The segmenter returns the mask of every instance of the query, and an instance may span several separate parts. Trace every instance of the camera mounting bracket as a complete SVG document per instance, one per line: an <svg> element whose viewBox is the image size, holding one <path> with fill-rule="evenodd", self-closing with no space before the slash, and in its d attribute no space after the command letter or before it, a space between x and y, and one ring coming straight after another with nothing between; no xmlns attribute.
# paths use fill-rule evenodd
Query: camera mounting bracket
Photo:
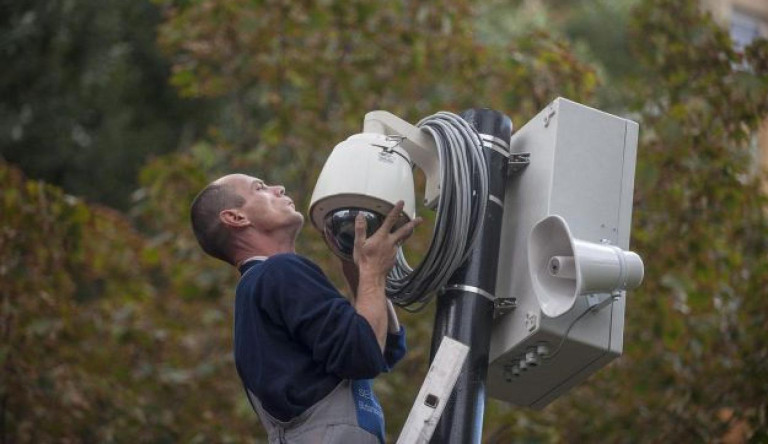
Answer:
<svg viewBox="0 0 768 444"><path fill-rule="evenodd" d="M423 171L426 177L424 197L424 205L431 209L435 209L440 192L441 173L436 144L434 140L428 133L387 111L378 110L367 113L364 118L363 132L374 133L389 136L397 135L403 138L399 144L408 154L415 165Z"/></svg>

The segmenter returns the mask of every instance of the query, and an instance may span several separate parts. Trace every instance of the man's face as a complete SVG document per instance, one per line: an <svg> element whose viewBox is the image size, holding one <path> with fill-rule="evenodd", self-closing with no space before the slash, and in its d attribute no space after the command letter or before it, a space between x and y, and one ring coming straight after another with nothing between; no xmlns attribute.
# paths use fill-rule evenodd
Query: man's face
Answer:
<svg viewBox="0 0 768 444"><path fill-rule="evenodd" d="M297 231L302 227L304 218L302 214L296 210L293 201L284 194L285 190L283 186L266 184L260 179L242 174L234 174L223 177L215 182L227 184L233 188L235 192L244 198L245 202L240 210L254 228L267 232L294 226Z"/></svg>

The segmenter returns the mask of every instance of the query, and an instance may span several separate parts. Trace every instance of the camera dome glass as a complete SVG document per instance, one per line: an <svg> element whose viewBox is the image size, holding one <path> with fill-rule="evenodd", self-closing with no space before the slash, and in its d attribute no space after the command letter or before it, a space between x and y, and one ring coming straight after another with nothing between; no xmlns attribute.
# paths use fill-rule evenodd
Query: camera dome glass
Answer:
<svg viewBox="0 0 768 444"><path fill-rule="evenodd" d="M355 236L355 220L358 214L363 214L367 223L367 236L373 235L383 222L384 216L375 212L356 208L346 208L337 210L329 213L325 218L324 225L324 236L326 242L335 254L345 260L352 261Z"/></svg>

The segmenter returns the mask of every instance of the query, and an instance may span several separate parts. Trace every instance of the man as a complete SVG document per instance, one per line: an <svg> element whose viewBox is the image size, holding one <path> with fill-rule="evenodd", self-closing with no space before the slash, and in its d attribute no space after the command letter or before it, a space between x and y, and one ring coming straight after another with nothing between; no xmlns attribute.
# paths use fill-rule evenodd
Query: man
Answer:
<svg viewBox="0 0 768 444"><path fill-rule="evenodd" d="M377 232L367 238L365 218L359 217L355 222L354 264L343 263L344 272L354 296L351 303L341 296L315 264L295 253L295 241L304 221L282 186L271 186L256 178L234 173L214 181L195 198L190 210L194 233L204 251L237 267L242 275L236 291L234 336L236 367L250 401L268 432L270 443L384 443L384 420L381 408L372 390L371 379L383 371L387 371L405 354L405 335L385 294L386 276L393 266L398 245L408 238L421 220L417 218L391 233L403 205L401 201L395 206Z"/></svg>

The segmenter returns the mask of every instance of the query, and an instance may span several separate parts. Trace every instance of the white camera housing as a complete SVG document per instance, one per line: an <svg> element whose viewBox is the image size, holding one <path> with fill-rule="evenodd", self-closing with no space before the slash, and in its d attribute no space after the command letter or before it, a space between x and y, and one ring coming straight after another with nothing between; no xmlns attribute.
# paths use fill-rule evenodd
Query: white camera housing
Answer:
<svg viewBox="0 0 768 444"><path fill-rule="evenodd" d="M410 156L399 144L398 140L384 135L372 133L361 133L350 137L336 146L327 160L319 177L312 196L309 215L314 226L322 232L326 216L335 210L347 208L359 208L386 215L398 200L404 200L403 212L409 219L415 217L415 202L413 177Z"/></svg>
<svg viewBox="0 0 768 444"><path fill-rule="evenodd" d="M312 223L324 236L327 244L335 254L348 259L351 252L341 252L338 243L328 237L341 236L326 229L326 220L342 210L363 211L373 218L379 220L388 214L398 201L404 201L403 211L395 227L402 225L415 217L415 197L412 171L414 164L423 170L426 176L425 205L433 205L439 196L440 173L436 146L432 137L413 125L386 111L375 111L365 114L363 133L351 136L336 146L327 160L318 178L311 200L309 214ZM349 233L348 220L333 229L343 229Z"/></svg>

